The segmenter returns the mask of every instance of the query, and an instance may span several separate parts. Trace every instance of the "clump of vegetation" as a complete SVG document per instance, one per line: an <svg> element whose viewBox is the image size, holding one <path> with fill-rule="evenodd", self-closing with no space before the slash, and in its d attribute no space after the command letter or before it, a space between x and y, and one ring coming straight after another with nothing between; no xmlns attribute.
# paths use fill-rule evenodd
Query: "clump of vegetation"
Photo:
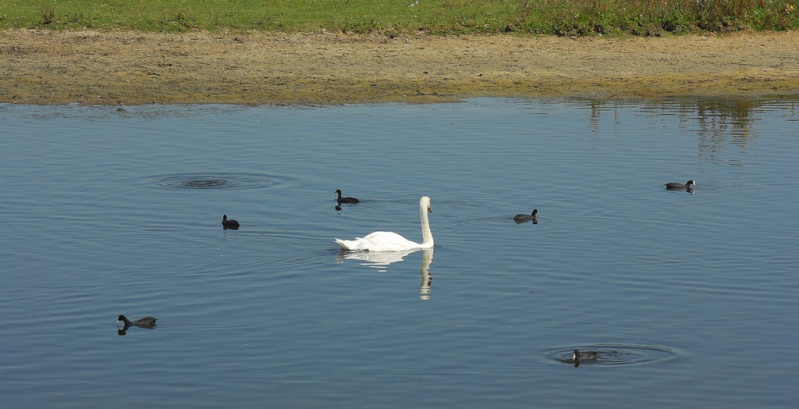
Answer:
<svg viewBox="0 0 799 409"><path fill-rule="evenodd" d="M799 29L799 11L795 5L796 0L475 0L395 0L389 1L355 0L229 0L194 2L171 0L130 1L126 0L5 0L0 3L0 28L70 28L129 29L149 31L226 30L258 30L292 32L332 31L362 33L382 33L390 36L421 31L434 34L465 34L510 32L551 34L574 36L616 34L655 36L665 33L724 32L747 30L772 31Z"/></svg>
<svg viewBox="0 0 799 409"><path fill-rule="evenodd" d="M637 35L657 36L664 32L683 33L702 31L723 32L750 30L782 31L799 27L799 17L789 1L741 0L641 0L635 1L613 0L574 0L570 1L546 0L527 4L526 9L517 12L514 31L521 31L567 35L626 33Z"/></svg>
<svg viewBox="0 0 799 409"><path fill-rule="evenodd" d="M45 25L49 25L55 21L55 12L50 8L41 7L40 9L41 13L41 24Z"/></svg>

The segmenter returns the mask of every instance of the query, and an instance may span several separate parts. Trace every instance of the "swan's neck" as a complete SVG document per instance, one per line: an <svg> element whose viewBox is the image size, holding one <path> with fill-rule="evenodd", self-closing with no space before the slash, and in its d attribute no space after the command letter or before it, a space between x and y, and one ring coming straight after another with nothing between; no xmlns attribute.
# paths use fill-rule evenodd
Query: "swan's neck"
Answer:
<svg viewBox="0 0 799 409"><path fill-rule="evenodd" d="M421 228L422 230L423 242L421 243L423 247L434 247L434 241L432 233L430 228L427 209L428 205L424 204L420 205Z"/></svg>

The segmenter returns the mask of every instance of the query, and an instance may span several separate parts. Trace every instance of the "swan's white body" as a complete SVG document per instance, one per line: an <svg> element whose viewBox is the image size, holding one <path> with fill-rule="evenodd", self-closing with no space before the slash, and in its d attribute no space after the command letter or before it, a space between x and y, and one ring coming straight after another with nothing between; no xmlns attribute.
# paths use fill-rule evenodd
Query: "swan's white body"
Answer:
<svg viewBox="0 0 799 409"><path fill-rule="evenodd" d="M376 251L380 252L391 251L403 251L430 248L434 247L434 240L430 229L428 217L428 212L432 212L430 205L430 198L425 196L420 199L419 205L420 209L421 226L423 239L422 243L417 243L406 239L397 233L391 232L379 231L371 233L361 238L360 237L353 240L343 240L336 238L335 242L340 245L343 249L353 251Z"/></svg>

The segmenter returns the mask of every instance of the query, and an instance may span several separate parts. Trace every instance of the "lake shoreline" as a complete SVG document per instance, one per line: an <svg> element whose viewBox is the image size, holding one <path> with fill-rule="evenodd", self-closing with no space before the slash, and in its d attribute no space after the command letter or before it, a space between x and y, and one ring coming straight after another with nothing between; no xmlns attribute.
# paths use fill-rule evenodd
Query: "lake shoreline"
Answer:
<svg viewBox="0 0 799 409"><path fill-rule="evenodd" d="M297 34L262 33L234 34L199 31L179 34L151 33L128 31L55 31L14 29L0 31L0 102L39 105L74 103L104 105L173 104L323 105L394 102L413 103L449 102L472 97L578 98L741 97L775 97L799 94L799 32L616 38L497 35L428 36L422 35L391 38L378 35L353 35L337 33Z"/></svg>

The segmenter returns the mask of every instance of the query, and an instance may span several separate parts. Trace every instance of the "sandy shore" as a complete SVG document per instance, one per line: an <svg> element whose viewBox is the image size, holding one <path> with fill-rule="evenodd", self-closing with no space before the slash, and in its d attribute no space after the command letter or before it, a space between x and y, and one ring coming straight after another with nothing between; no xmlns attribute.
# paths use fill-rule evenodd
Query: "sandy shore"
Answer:
<svg viewBox="0 0 799 409"><path fill-rule="evenodd" d="M480 96L539 97L584 97L745 96L799 95L799 32L677 36L654 38L562 38L550 36L426 36L394 38L337 34L231 34L204 32L176 34L127 32L0 30L0 102L35 104L59 104L73 102L92 104L197 103L290 104L328 104L395 101L408 102L438 102Z"/></svg>

